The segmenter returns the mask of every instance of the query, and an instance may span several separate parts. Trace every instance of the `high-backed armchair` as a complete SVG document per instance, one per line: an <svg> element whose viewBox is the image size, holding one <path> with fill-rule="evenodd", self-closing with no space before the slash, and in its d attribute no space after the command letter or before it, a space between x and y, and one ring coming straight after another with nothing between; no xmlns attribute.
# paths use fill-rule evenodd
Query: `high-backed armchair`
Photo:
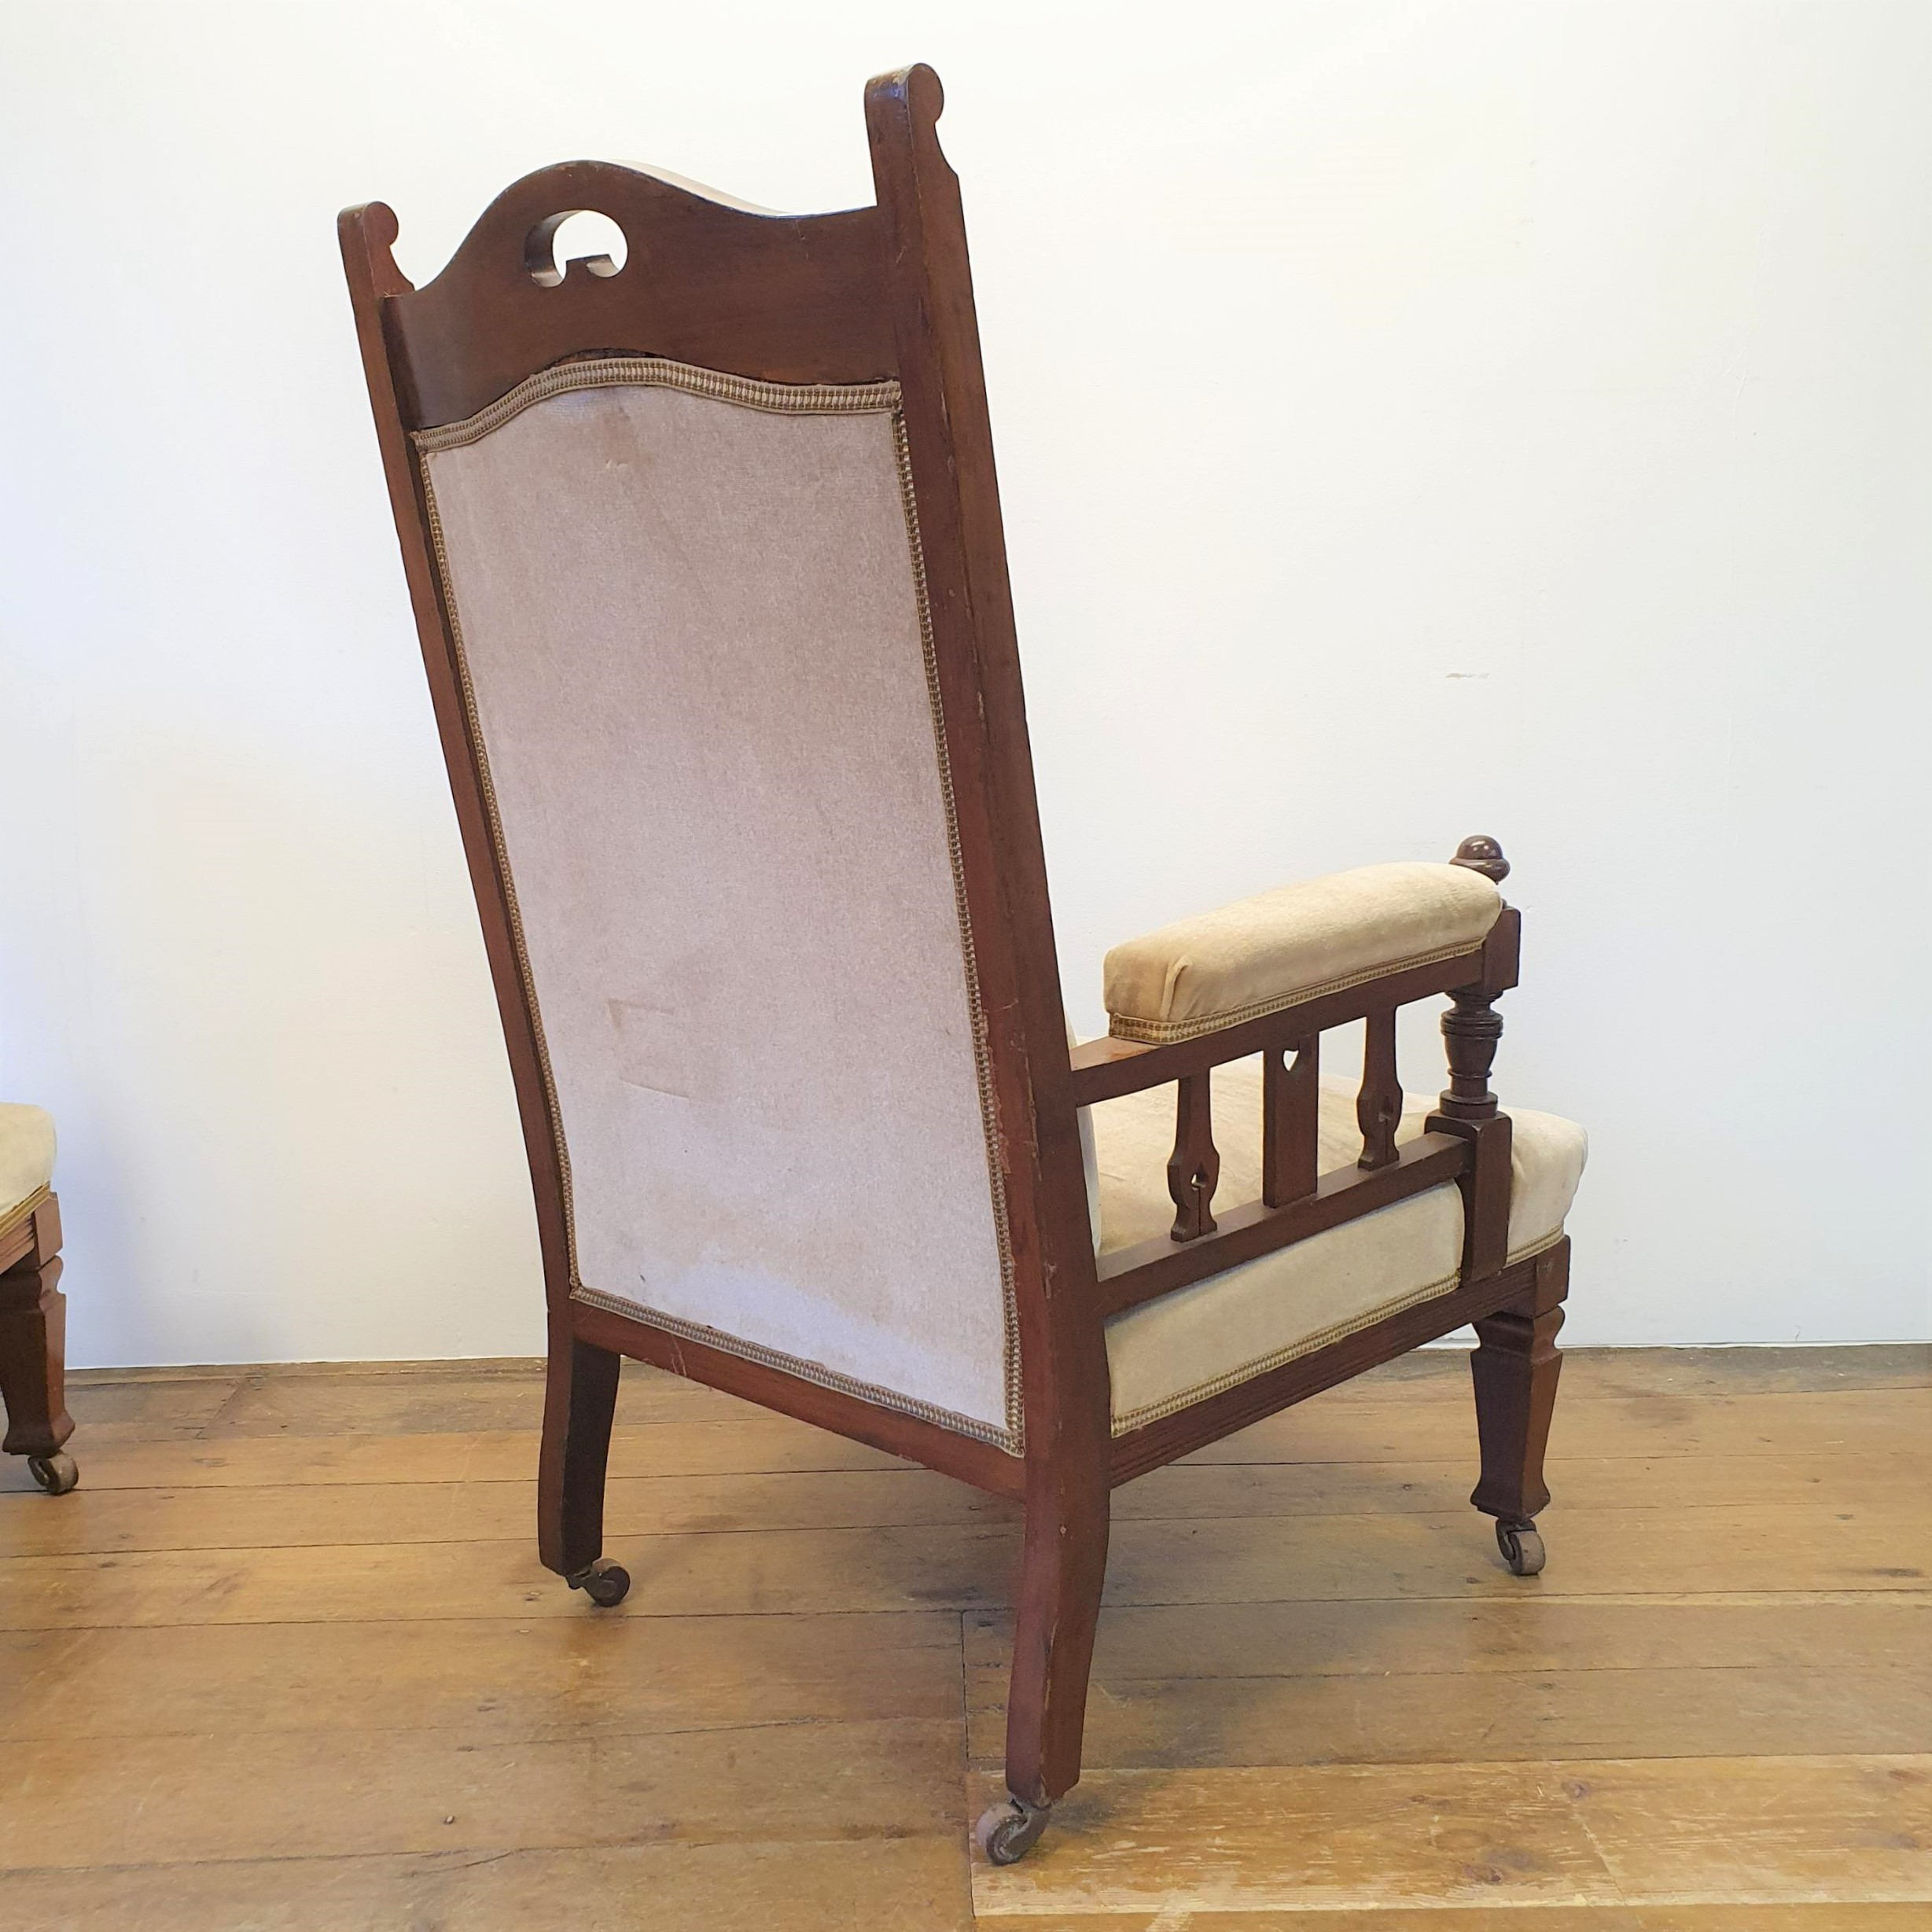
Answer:
<svg viewBox="0 0 1932 1932"><path fill-rule="evenodd" d="M1113 1486L1473 1319L1482 1477L1473 1500L1495 1518L1512 1568L1540 1566L1535 1529L1581 1134L1547 1116L1501 1113L1486 1082L1518 948L1494 844L1467 840L1455 864L1378 866L1268 893L1116 948L1106 966L1110 1037L1072 1048L1065 1029L958 183L938 146L939 81L918 66L867 90L878 204L817 217L776 216L641 171L583 162L544 169L502 193L436 279L415 289L393 263L396 217L380 203L345 212L340 234L382 456L509 1047L534 1183L550 1319L538 1533L543 1562L604 1605L629 1584L602 1551L602 1486L620 1357L638 1357L1024 1502L1005 1804L980 1821L991 1857L1020 1857L1076 1775ZM1397 1084L1396 1009L1445 993L1452 1085L1432 1111ZM628 259L554 260L558 227L583 208L615 219ZM1358 1084L1321 1080L1320 1033L1361 1019L1368 1045Z"/></svg>

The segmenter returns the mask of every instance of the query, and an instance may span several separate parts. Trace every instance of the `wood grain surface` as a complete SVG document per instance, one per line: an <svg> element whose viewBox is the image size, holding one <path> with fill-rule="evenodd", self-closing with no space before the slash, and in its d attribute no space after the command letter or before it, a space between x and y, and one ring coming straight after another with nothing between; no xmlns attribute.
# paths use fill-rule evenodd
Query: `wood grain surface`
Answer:
<svg viewBox="0 0 1932 1932"><path fill-rule="evenodd" d="M1477 1455L1466 1364L1451 1350L1408 1357L1119 1490L1087 1715L1087 1770L1032 1859L996 1871L967 1850L967 1820L999 1786L1020 1526L1017 1505L635 1364L626 1368L613 1446L606 1544L636 1580L621 1609L597 1614L537 1565L533 1529L541 1371L524 1363L87 1373L71 1382L83 1487L53 1500L0 1470L0 1921L13 1932L528 1927L921 1932L1006 1920L1042 1932L1923 1932L1932 1908L1932 1382L1925 1350L1595 1352L1570 1351L1550 1452L1547 1570L1511 1577L1466 1497Z"/></svg>

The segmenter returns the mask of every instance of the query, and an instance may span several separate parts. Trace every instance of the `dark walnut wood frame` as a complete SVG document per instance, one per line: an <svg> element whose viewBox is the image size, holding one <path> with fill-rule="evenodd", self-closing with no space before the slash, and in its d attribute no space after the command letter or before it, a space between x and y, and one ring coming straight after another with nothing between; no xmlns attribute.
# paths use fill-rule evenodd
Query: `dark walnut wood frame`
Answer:
<svg viewBox="0 0 1932 1932"><path fill-rule="evenodd" d="M1485 1084L1500 1029L1492 1003L1516 980L1518 915L1507 910L1484 945L1455 959L1408 969L1179 1044L1067 1047L959 184L937 139L942 91L932 70L919 66L870 83L865 99L878 204L816 217L759 215L624 167L572 162L526 177L493 202L439 277L418 291L392 260L396 218L381 203L346 211L340 231L381 453L508 1047L530 1161L548 1294L550 1351L538 1508L541 1560L602 1601L616 1601L628 1581L602 1558L604 1474L621 1356L638 1358L1022 1501L1025 1522L1006 1743L1010 1805L982 1822L982 1842L997 1859L1019 1856L1079 1772L1084 1703L1115 1485L1473 1319L1482 1476L1473 1501L1523 1536L1544 1500L1540 1461L1554 1396L1567 1242L1508 1265L1509 1125ZM573 1299L555 1137L461 690L410 433L466 418L544 367L603 355L657 356L775 383L900 383L956 800L962 874L985 1010L997 1146L1009 1207L1020 1345L1023 1455ZM1110 1433L1106 1316L1450 1179L1469 1205L1463 1279L1453 1290L1117 1438ZM1172 1081L1179 1086L1175 1239L1095 1260L1076 1121L1081 1106ZM1257 1052L1266 1056L1266 1198L1213 1217L1210 1069ZM1453 1083L1421 1139L1394 1146L1393 1012L1400 1004L1446 993ZM1362 1164L1341 1174L1316 1175L1314 1058L1320 1032L1367 1021ZM553 240L565 217L589 208L614 218L629 239L628 262L553 263ZM1500 876L1500 853L1466 841L1462 860Z"/></svg>
<svg viewBox="0 0 1932 1932"><path fill-rule="evenodd" d="M25 1456L35 1482L50 1494L62 1494L75 1487L79 1472L64 1448L75 1426L64 1407L64 1298L57 1285L63 1268L58 1196L44 1189L0 1219L0 1402L3 1400L8 1422L0 1452Z"/></svg>

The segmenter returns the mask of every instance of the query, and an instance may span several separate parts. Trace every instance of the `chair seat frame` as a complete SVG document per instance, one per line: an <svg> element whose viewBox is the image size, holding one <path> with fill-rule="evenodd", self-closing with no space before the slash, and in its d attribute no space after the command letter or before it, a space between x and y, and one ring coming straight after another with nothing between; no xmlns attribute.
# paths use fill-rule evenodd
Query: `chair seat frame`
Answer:
<svg viewBox="0 0 1932 1932"><path fill-rule="evenodd" d="M1018 1823L1001 1843L1010 1853L1077 1778L1087 1677L1106 1562L1112 1488L1472 1320L1482 1474L1473 1500L1505 1525L1527 1526L1544 1501L1541 1454L1554 1398L1568 1242L1509 1260L1510 1128L1485 1084L1500 1027L1492 1002L1516 981L1518 916L1507 909L1481 946L1173 1044L1067 1043L959 183L939 146L940 83L917 66L872 81L865 98L877 204L815 217L759 214L638 170L577 161L526 176L491 204L440 275L418 290L395 264L396 215L380 202L345 211L339 231L392 506L508 1048L532 1179L549 1309L548 1375L538 1501L541 1561L605 1602L622 1593L602 1549L604 1479L621 1358L640 1360L1021 1501L1025 1514L1006 1761ZM1008 1205L1020 1360L1021 1452L580 1299L571 1279L566 1197L534 1016L515 952L509 889L491 831L413 434L466 418L546 367L602 356L657 356L772 383L899 383L957 812L960 864L986 1018L993 1135ZM1111 1315L1452 1179L1466 1200L1463 1268L1455 1288L1124 1434L1112 1433L1105 1323ZM1177 1087L1175 1238L1095 1260L1080 1142L1080 1108L1168 1082ZM1264 1058L1264 1199L1214 1217L1211 1068L1259 1053ZM1404 1003L1445 994L1452 1085L1419 1140L1395 1145L1394 1011ZM1362 1161L1338 1175L1314 1172L1315 1069L1323 1030L1366 1021ZM627 264L552 260L561 222L585 208L613 217L631 241ZM1466 841L1463 861L1500 876L1493 845Z"/></svg>

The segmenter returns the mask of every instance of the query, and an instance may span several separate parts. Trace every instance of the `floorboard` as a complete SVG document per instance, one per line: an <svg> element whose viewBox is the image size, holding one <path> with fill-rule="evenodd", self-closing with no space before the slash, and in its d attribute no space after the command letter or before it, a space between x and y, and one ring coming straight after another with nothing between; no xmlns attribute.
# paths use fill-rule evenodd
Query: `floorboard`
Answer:
<svg viewBox="0 0 1932 1932"><path fill-rule="evenodd" d="M1474 1441L1466 1366L1452 1350L1419 1352L1120 1492L1080 1784L1032 1860L995 1871L967 1851L965 1822L997 1787L1019 1521L1014 1507L650 1370L627 1369L613 1445L607 1546L636 1580L620 1610L595 1614L535 1562L533 1476L541 1378L528 1362L98 1371L74 1378L82 1489L50 1501L0 1459L0 1923L11 1932L474 1932L565 1923L604 1932L929 1932L1003 1923L1040 1932L1904 1932L1932 1923L1932 1360L1908 1349L1573 1352L1551 1444L1550 1567L1534 1581L1510 1577L1467 1499Z"/></svg>

